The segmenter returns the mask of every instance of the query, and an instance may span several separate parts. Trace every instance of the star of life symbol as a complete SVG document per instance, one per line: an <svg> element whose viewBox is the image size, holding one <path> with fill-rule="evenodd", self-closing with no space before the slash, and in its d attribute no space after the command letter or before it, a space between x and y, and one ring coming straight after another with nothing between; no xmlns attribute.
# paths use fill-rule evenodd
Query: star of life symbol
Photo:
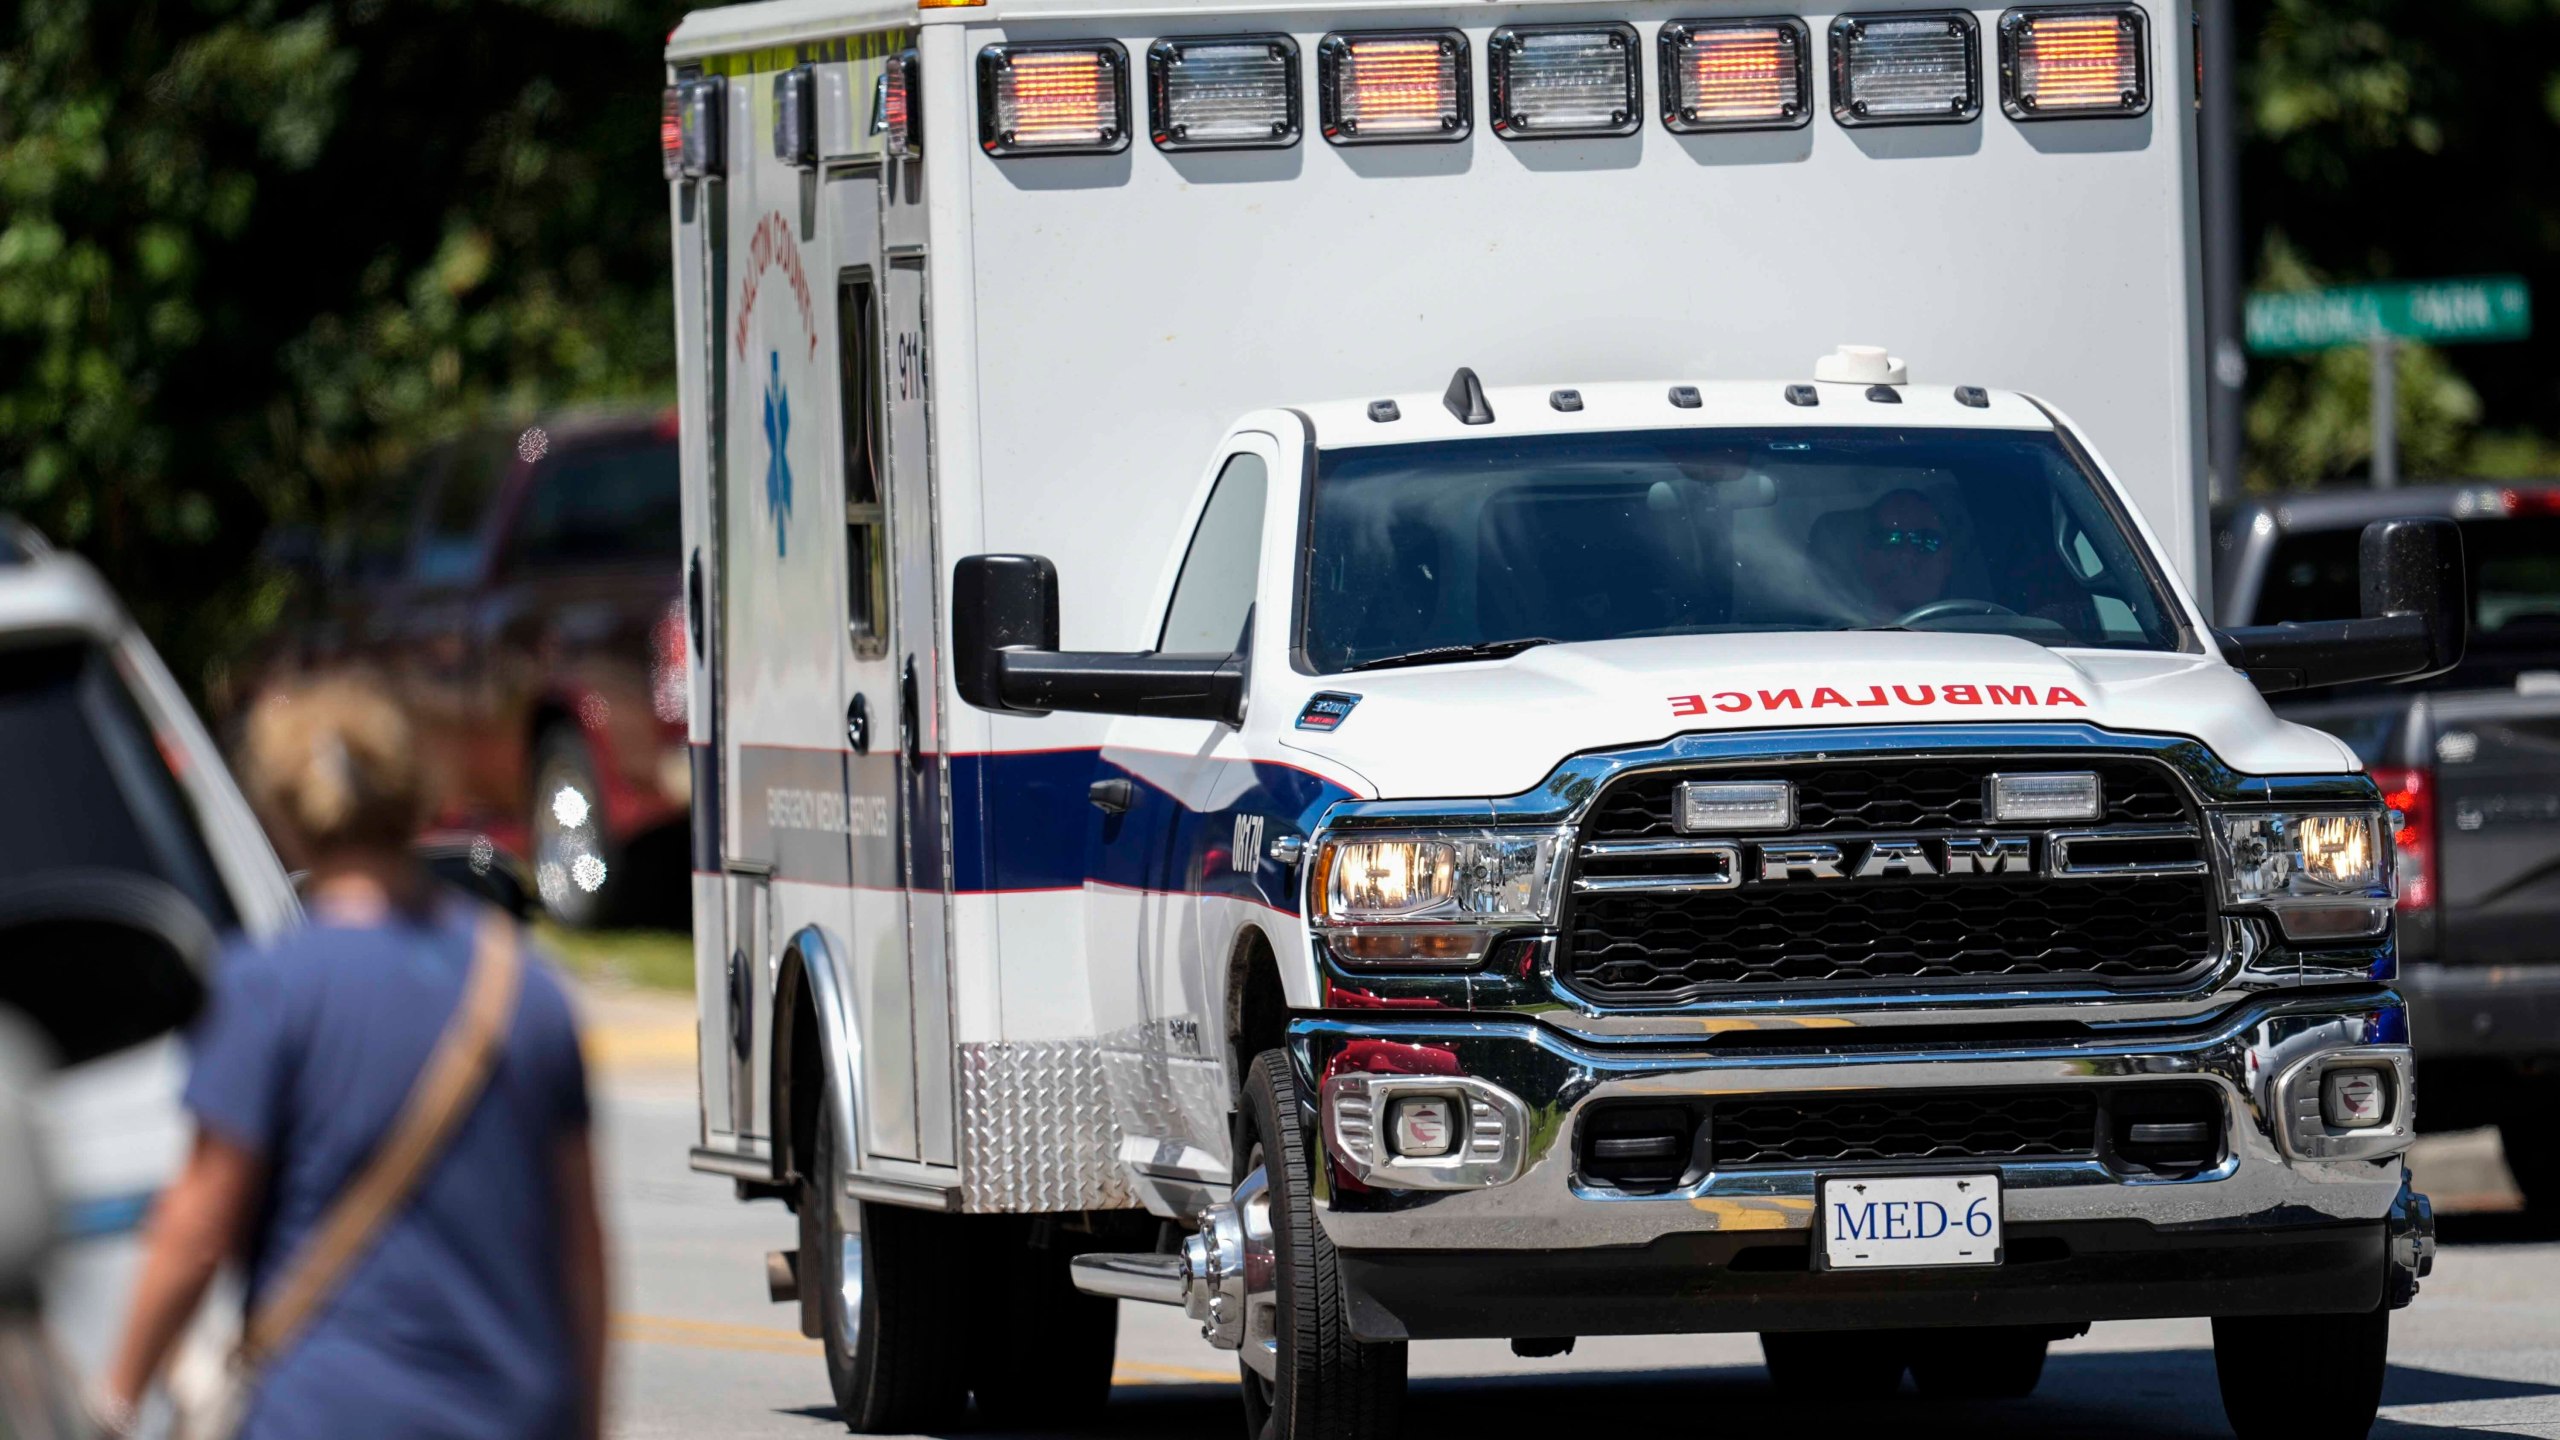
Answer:
<svg viewBox="0 0 2560 1440"><path fill-rule="evenodd" d="M787 556L787 525L792 505L792 478L786 452L790 423L790 411L779 371L779 351L770 353L770 376L763 401L762 422L769 453L765 482L768 504L775 520L778 557Z"/></svg>

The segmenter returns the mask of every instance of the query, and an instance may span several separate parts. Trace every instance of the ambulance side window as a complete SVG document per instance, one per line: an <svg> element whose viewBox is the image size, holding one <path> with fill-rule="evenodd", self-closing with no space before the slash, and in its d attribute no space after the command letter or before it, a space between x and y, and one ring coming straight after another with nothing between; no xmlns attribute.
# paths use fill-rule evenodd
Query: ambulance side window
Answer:
<svg viewBox="0 0 2560 1440"><path fill-rule="evenodd" d="M840 278L838 325L847 543L847 622L850 641L857 657L876 658L886 654L889 569L880 448L882 397L878 310L872 277L867 270L847 270Z"/></svg>
<svg viewBox="0 0 2560 1440"><path fill-rule="evenodd" d="M1232 654L1239 646L1256 591L1267 479L1265 462L1249 452L1233 456L1223 467L1191 542L1169 606L1158 649L1173 654Z"/></svg>

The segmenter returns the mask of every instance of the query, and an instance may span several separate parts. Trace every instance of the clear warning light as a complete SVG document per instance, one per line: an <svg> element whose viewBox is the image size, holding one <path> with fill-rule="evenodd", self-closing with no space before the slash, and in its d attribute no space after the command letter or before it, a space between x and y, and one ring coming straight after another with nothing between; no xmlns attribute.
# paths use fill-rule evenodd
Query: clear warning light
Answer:
<svg viewBox="0 0 2560 1440"><path fill-rule="evenodd" d="M1508 26L1496 31L1488 44L1492 127L1507 140L1632 134L1641 124L1637 34L1631 25L1613 24L1602 26Z"/></svg>
<svg viewBox="0 0 2560 1440"><path fill-rule="evenodd" d="M2001 30L2003 109L2012 118L2021 120L2139 114L2148 108L2144 20L2138 8L2111 6L2094 8L2034 8L2012 11L2004 18Z"/></svg>
<svg viewBox="0 0 2560 1440"><path fill-rule="evenodd" d="M1157 41L1148 52L1153 142L1162 149L1281 148L1295 143L1299 133L1298 49L1290 38L1277 34L1213 40L1171 39Z"/></svg>

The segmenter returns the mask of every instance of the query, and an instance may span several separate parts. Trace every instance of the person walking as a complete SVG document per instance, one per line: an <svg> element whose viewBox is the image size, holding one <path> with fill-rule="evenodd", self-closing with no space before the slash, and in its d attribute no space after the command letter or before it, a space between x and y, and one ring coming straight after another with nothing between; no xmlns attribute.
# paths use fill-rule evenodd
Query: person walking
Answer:
<svg viewBox="0 0 2560 1440"><path fill-rule="evenodd" d="M410 842L430 808L414 733L399 708L364 680L337 676L272 694L253 710L244 735L243 780L288 863L306 869L307 927L260 946L235 942L221 958L194 1038L185 1101L198 1126L190 1159L153 1210L131 1314L97 1404L110 1432L126 1429L225 1258L243 1261L249 1315L219 1416L182 1416L194 1431L235 1429L246 1440L355 1436L583 1439L600 1434L606 1281L582 1058L564 989L526 954L513 919L432 881L410 856Z"/></svg>

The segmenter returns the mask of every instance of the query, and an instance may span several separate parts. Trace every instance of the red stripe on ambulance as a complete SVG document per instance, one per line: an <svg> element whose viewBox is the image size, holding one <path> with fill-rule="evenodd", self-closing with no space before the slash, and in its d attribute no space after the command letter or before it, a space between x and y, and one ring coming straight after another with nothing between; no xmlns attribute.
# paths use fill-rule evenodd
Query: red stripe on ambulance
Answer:
<svg viewBox="0 0 2560 1440"><path fill-rule="evenodd" d="M1836 708L1849 709L1898 705L1908 707L1939 705L1978 707L2087 708L2087 702L2067 687L2051 686L1957 683L1937 685L1881 685L1720 691L1668 697L1674 716Z"/></svg>

